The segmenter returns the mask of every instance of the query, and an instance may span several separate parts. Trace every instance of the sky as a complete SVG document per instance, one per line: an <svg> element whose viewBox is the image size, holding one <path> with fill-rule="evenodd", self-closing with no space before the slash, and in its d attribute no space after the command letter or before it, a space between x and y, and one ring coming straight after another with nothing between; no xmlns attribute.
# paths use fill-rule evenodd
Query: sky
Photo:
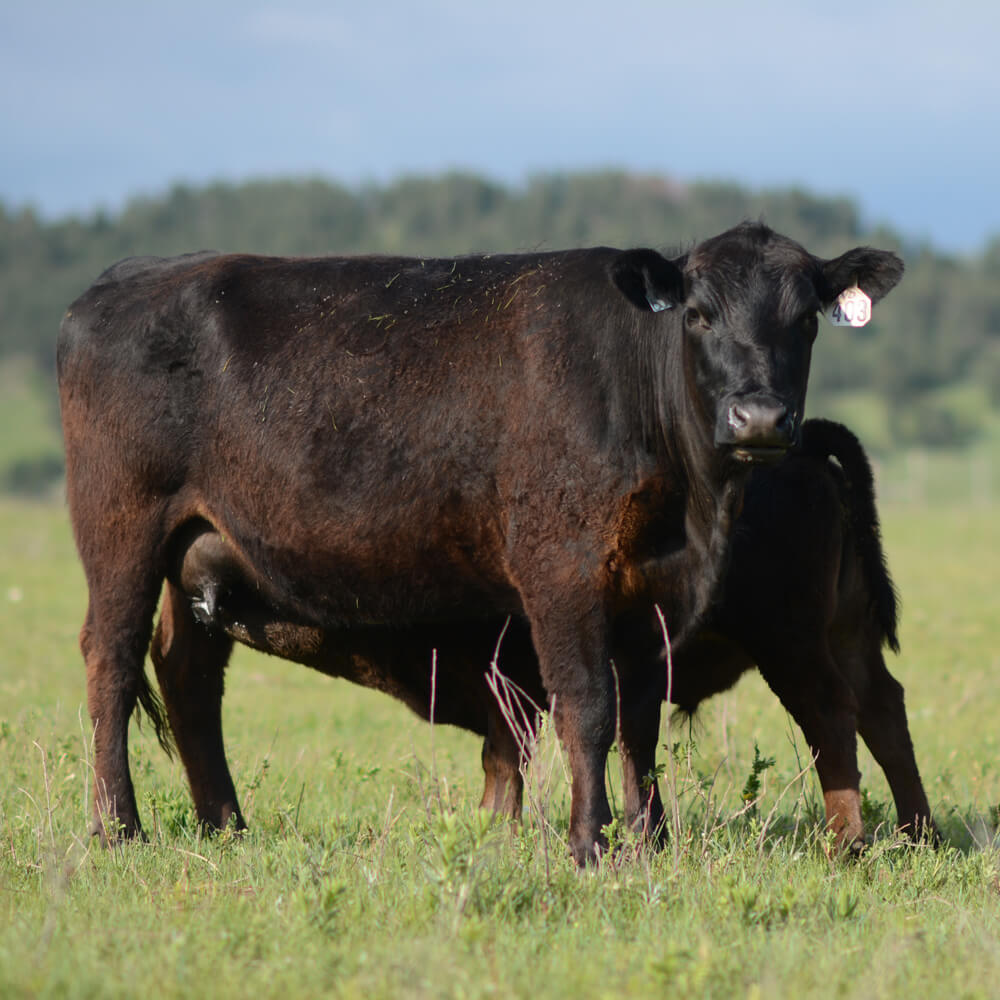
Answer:
<svg viewBox="0 0 1000 1000"><path fill-rule="evenodd" d="M975 253L1000 233L1000 5L994 2L901 0L860 4L782 0L603 1L349 0L172 0L167 4L109 0L0 0L0 203L9 211L28 204L48 218L121 208L130 196L162 194L174 183L316 175L351 185L463 168L512 185L550 171L619 168L685 180L730 180L756 188L795 185L817 193L854 198L867 224L888 224L906 236L957 253Z"/></svg>

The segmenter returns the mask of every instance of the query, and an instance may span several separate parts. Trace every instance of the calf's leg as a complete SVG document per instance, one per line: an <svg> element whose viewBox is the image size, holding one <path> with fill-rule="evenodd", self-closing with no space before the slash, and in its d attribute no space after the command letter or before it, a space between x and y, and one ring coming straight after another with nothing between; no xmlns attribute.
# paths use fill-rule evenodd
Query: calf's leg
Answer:
<svg viewBox="0 0 1000 1000"><path fill-rule="evenodd" d="M904 830L918 837L926 833L933 839L938 837L916 761L907 722L902 686L892 676L886 667L880 649L875 647L866 658L866 684L860 697L859 732L875 759L886 775L894 798L899 825Z"/></svg>
<svg viewBox="0 0 1000 1000"><path fill-rule="evenodd" d="M485 777L481 808L488 809L499 815L519 820L522 812L523 790L522 764L528 763L534 731L523 733L523 744L513 733L499 706L495 705L490 707L488 715L488 733L483 742L482 763Z"/></svg>
<svg viewBox="0 0 1000 1000"><path fill-rule="evenodd" d="M823 794L828 827L835 832L837 849L856 853L864 847L864 832L860 807L860 773L857 766L858 703L852 688L841 674L826 646L800 642L793 645L794 657L786 648L779 657L771 653L756 658L762 676L801 728L813 755Z"/></svg>
<svg viewBox="0 0 1000 1000"><path fill-rule="evenodd" d="M619 654L615 659L619 669L619 736L623 774L625 819L631 828L656 843L660 842L665 834L664 811L655 770L661 711L666 686L660 658L654 656L647 659L653 668L643 671L641 662L634 666Z"/></svg>

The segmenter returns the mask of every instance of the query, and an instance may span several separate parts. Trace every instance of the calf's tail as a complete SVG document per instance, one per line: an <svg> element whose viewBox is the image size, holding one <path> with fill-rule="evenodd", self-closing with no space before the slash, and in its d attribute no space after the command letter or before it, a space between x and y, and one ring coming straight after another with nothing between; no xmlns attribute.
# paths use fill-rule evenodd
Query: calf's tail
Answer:
<svg viewBox="0 0 1000 1000"><path fill-rule="evenodd" d="M874 475L866 453L857 437L842 424L824 419L809 419L802 426L802 451L821 460L835 459L842 469L846 483L846 512L869 592L873 614L883 633L884 640L894 652L899 653L898 626L899 598L891 578L882 544L880 526L875 499Z"/></svg>

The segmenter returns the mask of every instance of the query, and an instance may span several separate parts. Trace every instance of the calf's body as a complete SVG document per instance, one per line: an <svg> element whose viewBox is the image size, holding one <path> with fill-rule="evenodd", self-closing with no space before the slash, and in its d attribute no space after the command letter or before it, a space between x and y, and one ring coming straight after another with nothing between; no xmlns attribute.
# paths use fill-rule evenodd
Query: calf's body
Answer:
<svg viewBox="0 0 1000 1000"><path fill-rule="evenodd" d="M802 442L781 465L754 473L734 535L731 565L724 584L699 636L675 657L672 701L691 713L705 697L725 689L753 665L802 729L813 755L824 796L828 822L843 846L860 845L863 840L855 735L860 734L889 781L900 826L917 835L934 831L929 807L916 764L900 685L887 670L882 648L897 650L897 600L882 550L871 469L860 443L844 426L827 421L806 421Z"/></svg>

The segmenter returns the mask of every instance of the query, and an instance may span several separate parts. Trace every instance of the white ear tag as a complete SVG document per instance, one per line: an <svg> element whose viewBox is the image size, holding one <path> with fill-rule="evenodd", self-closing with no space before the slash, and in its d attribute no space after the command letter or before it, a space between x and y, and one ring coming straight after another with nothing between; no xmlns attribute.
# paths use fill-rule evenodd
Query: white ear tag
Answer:
<svg viewBox="0 0 1000 1000"><path fill-rule="evenodd" d="M829 321L836 326L845 326L859 328L867 325L871 318L872 312L872 305L870 297L856 285L843 291L828 310L824 313Z"/></svg>
<svg viewBox="0 0 1000 1000"><path fill-rule="evenodd" d="M653 312L660 312L672 308L672 304L658 297L647 294L647 301L650 307Z"/></svg>

